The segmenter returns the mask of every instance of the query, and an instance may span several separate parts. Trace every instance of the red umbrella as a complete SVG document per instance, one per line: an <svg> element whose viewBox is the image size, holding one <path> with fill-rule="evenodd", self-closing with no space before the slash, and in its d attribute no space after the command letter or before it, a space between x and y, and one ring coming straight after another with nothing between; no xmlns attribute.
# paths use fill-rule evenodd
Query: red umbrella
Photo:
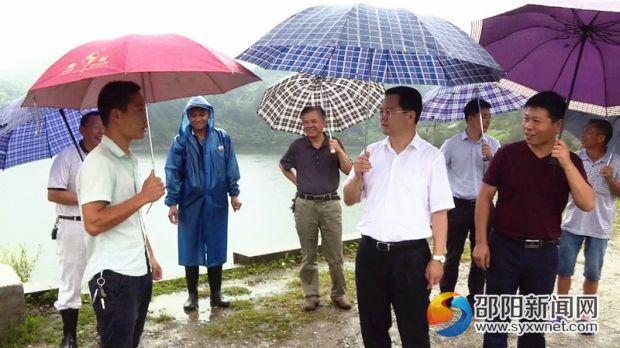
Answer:
<svg viewBox="0 0 620 348"><path fill-rule="evenodd" d="M150 103L198 95L220 94L245 84L260 80L256 75L232 59L182 36L176 35L129 35L111 40L94 41L80 46L70 51L48 68L29 90L22 105L80 109L96 107L99 92L104 85L112 81L132 81L141 86L146 102ZM154 169L154 160L151 135L149 125L149 141L152 163Z"/></svg>
<svg viewBox="0 0 620 348"><path fill-rule="evenodd" d="M81 109L95 107L100 89L109 81L133 81L141 86L147 103L156 102L197 95L220 94L245 84L259 80L257 76L232 59L182 36L176 35L129 35L111 40L94 41L80 46L70 51L48 68L29 90L22 106L40 106Z"/></svg>

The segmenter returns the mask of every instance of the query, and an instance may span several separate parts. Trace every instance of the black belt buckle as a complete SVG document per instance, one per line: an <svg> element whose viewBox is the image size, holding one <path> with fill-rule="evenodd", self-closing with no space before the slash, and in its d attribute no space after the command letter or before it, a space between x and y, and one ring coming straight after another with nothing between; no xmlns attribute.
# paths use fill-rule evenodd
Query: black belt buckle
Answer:
<svg viewBox="0 0 620 348"><path fill-rule="evenodd" d="M379 242L379 240L376 244L376 249L383 252L390 252L390 243L383 242Z"/></svg>
<svg viewBox="0 0 620 348"><path fill-rule="evenodd" d="M541 240L528 240L527 238L524 242L524 247L530 249L537 249L542 247L543 245L543 241Z"/></svg>

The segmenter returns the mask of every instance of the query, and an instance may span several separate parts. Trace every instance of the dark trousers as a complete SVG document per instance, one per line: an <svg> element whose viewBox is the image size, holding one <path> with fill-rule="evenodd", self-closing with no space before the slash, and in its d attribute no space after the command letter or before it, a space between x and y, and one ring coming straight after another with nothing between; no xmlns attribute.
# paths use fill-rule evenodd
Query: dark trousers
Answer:
<svg viewBox="0 0 620 348"><path fill-rule="evenodd" d="M455 198L455 208L448 211L448 225L447 248L446 261L444 265L444 273L440 285L441 292L454 292L458 278L460 262L466 240L469 234L470 250L472 253L476 244L474 215L475 211L475 202L461 199ZM473 305L473 295L484 294L485 272L474 263L471 257L470 271L468 277L468 287L469 293L467 297L468 301ZM491 221L489 221L489 226L491 226Z"/></svg>
<svg viewBox="0 0 620 348"><path fill-rule="evenodd" d="M497 295L504 294L516 294L518 289L520 295L535 294L552 294L554 286L558 263L558 248L554 244L535 249L525 248L522 244L500 234L492 232L489 236L489 244L491 259L490 267L487 272L487 294ZM545 348L545 339L543 333L529 333L518 337L517 347L528 348ZM484 333L484 347L507 347L507 333ZM500 321L498 318L492 321Z"/></svg>
<svg viewBox="0 0 620 348"><path fill-rule="evenodd" d="M394 309L397 323L403 347L430 347L427 313L430 291L426 290L427 282L424 274L431 255L427 240L422 240L411 248L393 251L381 251L377 249L376 243L373 239L363 236L358 249L356 260L356 280L358 305L362 336L365 347L373 348L390 347L391 341L388 331L392 324L390 304Z"/></svg>
<svg viewBox="0 0 620 348"><path fill-rule="evenodd" d="M143 276L126 276L106 269L102 274L105 281L103 288L106 293L104 310L101 302L101 289L97 293L96 298L93 298L93 306L97 320L97 330L99 334L102 348L111 347L118 348L137 347L143 330L152 293L152 278L150 272ZM99 277L98 273L87 283L92 297L98 288L96 281Z"/></svg>

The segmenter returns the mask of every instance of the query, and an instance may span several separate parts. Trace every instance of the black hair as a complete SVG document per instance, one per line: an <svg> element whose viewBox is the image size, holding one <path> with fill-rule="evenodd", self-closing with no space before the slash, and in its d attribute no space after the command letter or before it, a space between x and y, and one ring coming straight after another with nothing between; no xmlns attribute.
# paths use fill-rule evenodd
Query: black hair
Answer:
<svg viewBox="0 0 620 348"><path fill-rule="evenodd" d="M89 121L89 119L95 116L100 117L99 111L95 110L94 111L90 111L83 115L80 120L80 127L83 127L87 125Z"/></svg>
<svg viewBox="0 0 620 348"><path fill-rule="evenodd" d="M607 145L613 136L613 127L609 121L601 119L590 119L587 124L592 124L597 130L605 136L605 145Z"/></svg>
<svg viewBox="0 0 620 348"><path fill-rule="evenodd" d="M490 109L491 107L490 103L482 99L474 98L467 103L463 110L465 117L466 121L469 121L470 116L475 117L481 113L481 109Z"/></svg>
<svg viewBox="0 0 620 348"><path fill-rule="evenodd" d="M564 98L555 92L551 91L544 91L540 92L529 98L525 105L525 108L532 107L536 107L545 109L548 113L550 117L553 122L564 119L566 110L566 103Z"/></svg>
<svg viewBox="0 0 620 348"><path fill-rule="evenodd" d="M415 88L404 86L398 86L396 87L392 87L385 91L385 95L399 95L399 106L405 111L414 111L416 115L415 120L416 125L421 115L422 107L422 97L420 93Z"/></svg>
<svg viewBox="0 0 620 348"><path fill-rule="evenodd" d="M300 113L300 116L303 118L304 115L310 112L317 111L322 119L325 120L326 120L326 114L324 110L321 106L305 106Z"/></svg>
<svg viewBox="0 0 620 348"><path fill-rule="evenodd" d="M106 84L100 91L98 98L97 106L99 110L103 125L107 126L109 119L110 113L112 109L118 109L126 112L132 94L139 92L141 88L138 84L128 81L114 81Z"/></svg>

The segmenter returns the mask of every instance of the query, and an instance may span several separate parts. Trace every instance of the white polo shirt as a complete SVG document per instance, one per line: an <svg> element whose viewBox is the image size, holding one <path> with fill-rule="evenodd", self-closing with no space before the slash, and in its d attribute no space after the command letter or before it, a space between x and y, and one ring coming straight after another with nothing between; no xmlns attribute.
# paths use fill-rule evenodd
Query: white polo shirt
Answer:
<svg viewBox="0 0 620 348"><path fill-rule="evenodd" d="M76 191L76 178L80 167L82 163L82 159L80 157L80 152L83 158L85 158L85 154L81 149L79 154L75 146L71 146L59 153L55 158L50 169L48 184L48 189L60 189L75 193ZM67 205L56 203L56 211L57 215L70 216L80 216L80 211L77 205Z"/></svg>
<svg viewBox="0 0 620 348"><path fill-rule="evenodd" d="M103 136L101 143L89 153L79 171L77 181L77 191L80 210L83 204L99 201L109 202L109 206L113 206L123 202L136 195L140 190L138 164L134 155L127 156L109 137ZM146 248L144 232L142 226L139 210L117 226L94 237L86 233L87 263L85 275L87 281L100 271L107 270L130 276L141 276L147 274Z"/></svg>
<svg viewBox="0 0 620 348"><path fill-rule="evenodd" d="M371 144L367 148L372 169L363 175L364 187L362 198L364 205L362 217L357 227L360 233L382 242L394 242L427 238L432 236L431 223L431 216L433 212L452 209L454 205L443 154L439 150L416 134L411 142L400 154L396 154L389 141L389 137L381 141ZM354 179L356 173L352 171L345 184Z"/></svg>

